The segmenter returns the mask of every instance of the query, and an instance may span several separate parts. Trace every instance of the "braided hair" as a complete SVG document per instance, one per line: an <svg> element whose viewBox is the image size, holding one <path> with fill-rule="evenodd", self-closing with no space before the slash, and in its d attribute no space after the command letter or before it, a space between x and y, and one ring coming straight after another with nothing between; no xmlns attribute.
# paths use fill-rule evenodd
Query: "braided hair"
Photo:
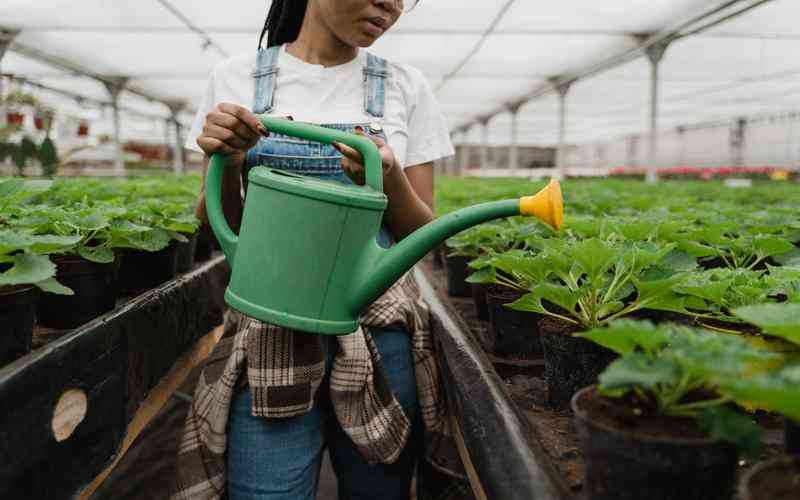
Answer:
<svg viewBox="0 0 800 500"><path fill-rule="evenodd" d="M270 8L263 28L259 40L259 46L260 48L265 34L267 34L267 47L270 47L295 41L299 34L308 4L308 0L272 0Z"/></svg>

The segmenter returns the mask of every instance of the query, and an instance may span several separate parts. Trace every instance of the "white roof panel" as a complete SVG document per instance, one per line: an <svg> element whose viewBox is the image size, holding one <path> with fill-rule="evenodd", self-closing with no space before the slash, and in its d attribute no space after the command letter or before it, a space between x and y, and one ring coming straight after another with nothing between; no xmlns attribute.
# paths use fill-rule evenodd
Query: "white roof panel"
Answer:
<svg viewBox="0 0 800 500"><path fill-rule="evenodd" d="M372 48L380 55L416 66L428 77L453 128L476 121L535 90L545 88L549 77L574 73L636 47L635 34L660 32L730 1L717 0L560 0L554 3L519 0L422 0L418 6ZM0 6L0 27L21 29L17 43L99 74L127 76L135 88L162 99L186 99L192 107L203 93L210 69L226 56L254 49L270 2L239 0L230 6L195 0L148 0L141 2L4 0ZM791 111L800 107L800 85L795 83L800 67L793 56L800 51L800 3L795 0L774 0L697 35L672 43L661 64L661 125L666 128L712 120L727 120L747 114ZM603 141L647 130L650 64L641 57L578 81L569 92L567 138L571 142ZM109 99L105 88L99 83L15 52L13 48L2 61L2 72L38 81L46 85L101 100ZM554 144L557 138L558 98L551 92L523 105L519 114L519 139L522 144ZM168 116L166 106L123 92L122 105L142 113ZM510 139L510 116L504 111L490 121L490 139L493 144L507 144ZM466 137L480 140L479 127L473 127ZM47 98L66 105L69 100L53 95ZM755 0L740 0L739 8L752 4ZM192 31L185 20L205 35Z"/></svg>

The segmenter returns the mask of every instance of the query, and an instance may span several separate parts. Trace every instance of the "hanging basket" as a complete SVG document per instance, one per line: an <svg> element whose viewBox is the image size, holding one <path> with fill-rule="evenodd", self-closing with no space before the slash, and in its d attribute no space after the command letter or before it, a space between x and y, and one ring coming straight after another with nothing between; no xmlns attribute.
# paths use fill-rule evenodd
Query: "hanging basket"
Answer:
<svg viewBox="0 0 800 500"><path fill-rule="evenodd" d="M24 116L22 113L14 111L8 111L7 114L7 122L9 126L21 126L24 120Z"/></svg>
<svg viewBox="0 0 800 500"><path fill-rule="evenodd" d="M37 130L44 130L49 129L52 124L54 115L52 111L37 111L34 117L34 124Z"/></svg>

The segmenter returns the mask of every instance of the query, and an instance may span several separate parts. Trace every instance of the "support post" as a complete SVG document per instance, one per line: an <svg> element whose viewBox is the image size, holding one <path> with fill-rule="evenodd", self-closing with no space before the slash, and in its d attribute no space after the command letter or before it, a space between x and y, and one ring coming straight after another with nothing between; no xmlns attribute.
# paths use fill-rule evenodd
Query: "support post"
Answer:
<svg viewBox="0 0 800 500"><path fill-rule="evenodd" d="M731 161L733 166L739 167L744 165L744 156L747 120L744 118L740 118L736 120L734 128L731 130L730 139Z"/></svg>
<svg viewBox="0 0 800 500"><path fill-rule="evenodd" d="M687 162L686 154L687 150L687 146L686 141L687 141L686 134L687 128L683 125L677 127L676 131L677 131L679 143L679 156L677 162L678 166L686 166Z"/></svg>
<svg viewBox="0 0 800 500"><path fill-rule="evenodd" d="M181 110L185 108L185 103L181 101L175 101L167 103L171 115L170 119L174 127L175 134L173 148L173 172L179 175L184 173L185 167L184 162L183 147L181 133L181 126L177 116Z"/></svg>
<svg viewBox="0 0 800 500"><path fill-rule="evenodd" d="M113 135L114 157L114 173L119 176L125 175L123 153L120 140L121 132L119 105L119 96L127 84L128 78L124 77L116 77L103 82L108 92L111 99L113 114Z"/></svg>
<svg viewBox="0 0 800 500"><path fill-rule="evenodd" d="M0 30L0 68L2 68L2 62L3 58L14 39L20 32L16 30ZM4 85L3 77L0 75L0 127L5 127L7 118L5 106L4 91L3 83Z"/></svg>
<svg viewBox="0 0 800 500"><path fill-rule="evenodd" d="M480 149L480 169L484 170L489 167L489 130L488 126L489 118L483 118L480 122L482 126L482 137Z"/></svg>
<svg viewBox="0 0 800 500"><path fill-rule="evenodd" d="M650 92L650 117L649 156L646 177L646 183L657 183L658 142L659 138L658 133L659 91L660 77L659 73L660 63L669 45L669 40L652 45L645 50L651 67Z"/></svg>
<svg viewBox="0 0 800 500"><path fill-rule="evenodd" d="M556 77L550 79L558 94L559 100L559 119L558 142L558 147L556 155L556 173L555 178L564 180L566 172L566 125L567 111L566 102L567 96L572 85L573 81L561 82L561 78Z"/></svg>
<svg viewBox="0 0 800 500"><path fill-rule="evenodd" d="M522 103L517 103L509 106L509 110L511 114L511 139L508 153L509 159L509 169L512 175L516 176L519 167L518 128L518 120L519 110Z"/></svg>

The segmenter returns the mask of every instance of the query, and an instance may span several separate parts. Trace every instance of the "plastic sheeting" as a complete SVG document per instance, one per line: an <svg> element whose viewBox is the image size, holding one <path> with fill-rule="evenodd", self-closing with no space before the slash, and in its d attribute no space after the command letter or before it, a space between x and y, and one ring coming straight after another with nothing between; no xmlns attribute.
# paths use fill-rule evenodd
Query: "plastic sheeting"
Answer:
<svg viewBox="0 0 800 500"><path fill-rule="evenodd" d="M427 75L453 128L473 122L547 82L548 78L571 73L637 46L633 34L657 32L726 2L719 0L563 0L556 2L533 2L522 0L424 0L373 47L378 54L415 65ZM228 55L254 50L269 1L240 0L226 5L186 0L167 1L208 37L207 41L157 0L138 2L109 2L101 0L31 2L27 0L4 0L0 6L0 27L22 30L16 42L100 74L129 76L133 87L163 99L185 99L193 107L202 93L211 67ZM795 0L773 0L737 18L702 33L671 44L661 66L661 126L668 128L755 114L788 112L798 105L800 87L794 82L800 69L793 56L800 47L800 4ZM648 130L649 62L641 58L577 82L568 95L567 142L578 144L604 142ZM95 81L43 64L11 50L1 62L2 71L102 100L109 99L105 88ZM546 145L557 143L558 117L556 95L551 93L524 104L519 113L519 143ZM120 102L125 108L149 115L168 116L167 107L124 92ZM510 115L497 114L490 122L490 143L510 143ZM479 142L479 126L457 137L458 141ZM57 105L69 106L62 97L47 95Z"/></svg>

